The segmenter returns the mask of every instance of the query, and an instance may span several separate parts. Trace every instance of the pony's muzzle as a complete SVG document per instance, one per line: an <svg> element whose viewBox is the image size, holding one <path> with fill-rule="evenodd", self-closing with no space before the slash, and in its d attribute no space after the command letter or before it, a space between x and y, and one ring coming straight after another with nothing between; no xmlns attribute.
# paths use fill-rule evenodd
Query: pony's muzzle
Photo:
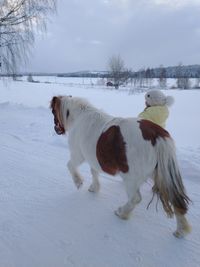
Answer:
<svg viewBox="0 0 200 267"><path fill-rule="evenodd" d="M60 126L60 124L56 124L54 127L55 132L59 135L65 134L65 130L64 127Z"/></svg>

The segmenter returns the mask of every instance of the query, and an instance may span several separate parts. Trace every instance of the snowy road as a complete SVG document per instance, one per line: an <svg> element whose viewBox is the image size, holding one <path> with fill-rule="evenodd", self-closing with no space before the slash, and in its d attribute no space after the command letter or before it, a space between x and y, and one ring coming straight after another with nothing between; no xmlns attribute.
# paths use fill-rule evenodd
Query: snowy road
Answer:
<svg viewBox="0 0 200 267"><path fill-rule="evenodd" d="M53 132L52 117L48 107L33 107L7 102L6 96L0 103L0 149L1 153L0 160L0 267L110 267L200 267L200 227L199 223L200 213L200 144L191 147L181 144L178 148L178 155L185 185L189 195L193 201L188 214L189 219L194 231L184 239L178 240L171 234L175 228L175 219L167 219L160 205L156 211L156 201L146 210L147 205L152 197L150 181L142 187L143 202L138 205L129 221L122 221L114 215L113 211L125 201L126 197L121 180L117 177L110 177L105 174L101 175L101 191L96 195L87 191L90 184L90 176L89 169L86 164L81 167L81 171L86 181L80 190L76 189L67 170L66 165L69 155L67 147L67 137L58 136ZM117 110L119 113L118 106L113 106ZM124 99L129 98L124 93ZM122 95L118 95L119 100ZM99 105L103 105L103 100Z"/></svg>

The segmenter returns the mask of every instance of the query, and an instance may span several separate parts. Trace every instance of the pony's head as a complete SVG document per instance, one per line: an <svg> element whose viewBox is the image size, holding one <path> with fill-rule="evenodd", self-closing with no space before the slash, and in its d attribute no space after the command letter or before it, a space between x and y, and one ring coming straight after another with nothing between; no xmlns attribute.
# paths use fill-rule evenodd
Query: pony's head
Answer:
<svg viewBox="0 0 200 267"><path fill-rule="evenodd" d="M69 130L73 123L76 118L85 111L91 108L91 105L86 99L78 97L66 96L54 96L51 101L50 107L54 116L54 124L55 124L54 128L57 134L62 135L60 134L65 134L66 131Z"/></svg>
<svg viewBox="0 0 200 267"><path fill-rule="evenodd" d="M62 135L60 134L65 134L65 130L63 122L62 114L61 110L61 106L62 96L54 96L51 101L50 107L54 116L54 128L57 134Z"/></svg>

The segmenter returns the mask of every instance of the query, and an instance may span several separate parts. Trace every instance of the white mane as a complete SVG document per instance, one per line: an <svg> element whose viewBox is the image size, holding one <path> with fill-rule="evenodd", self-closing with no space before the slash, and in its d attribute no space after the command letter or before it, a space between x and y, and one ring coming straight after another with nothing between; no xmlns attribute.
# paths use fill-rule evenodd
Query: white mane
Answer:
<svg viewBox="0 0 200 267"><path fill-rule="evenodd" d="M68 111L69 113L69 119L65 116L63 116L63 121L66 128L69 128L72 124L74 120L81 116L87 116L89 121L104 120L106 124L106 122L112 119L112 116L109 115L103 111L93 106L89 101L84 98L79 97L75 97L64 96L62 99L61 106L62 114L67 114Z"/></svg>
<svg viewBox="0 0 200 267"><path fill-rule="evenodd" d="M72 97L64 96L63 99L64 102L70 103L71 106L74 106L79 109L83 110L93 107L95 109L92 105L87 99L79 97Z"/></svg>

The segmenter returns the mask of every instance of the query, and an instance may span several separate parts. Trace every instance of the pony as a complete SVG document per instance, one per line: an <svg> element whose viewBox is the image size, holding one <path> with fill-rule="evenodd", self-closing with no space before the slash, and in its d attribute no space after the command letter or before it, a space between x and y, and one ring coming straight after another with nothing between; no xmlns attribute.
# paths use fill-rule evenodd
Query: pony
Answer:
<svg viewBox="0 0 200 267"><path fill-rule="evenodd" d="M64 134L68 132L68 139L70 154L70 159L67 164L70 173L77 188L82 187L83 179L78 170L78 166L85 161L90 165L92 177L92 182L88 190L91 192L98 192L100 188L99 177L99 172L104 172L111 175L120 175L124 183L128 199L126 203L118 208L115 213L120 219L128 219L133 209L142 199L140 191L140 187L147 179L151 177L154 184L152 188L153 196L156 195L161 200L164 210L170 218L175 214L177 224L174 235L179 238L183 237L192 230L185 216L187 212L190 200L185 191L177 160L175 146L174 142L168 131L150 121L137 118L128 118L114 117L96 108L84 98L68 96L54 96L51 101L50 107L54 116L54 128L57 134Z"/></svg>

